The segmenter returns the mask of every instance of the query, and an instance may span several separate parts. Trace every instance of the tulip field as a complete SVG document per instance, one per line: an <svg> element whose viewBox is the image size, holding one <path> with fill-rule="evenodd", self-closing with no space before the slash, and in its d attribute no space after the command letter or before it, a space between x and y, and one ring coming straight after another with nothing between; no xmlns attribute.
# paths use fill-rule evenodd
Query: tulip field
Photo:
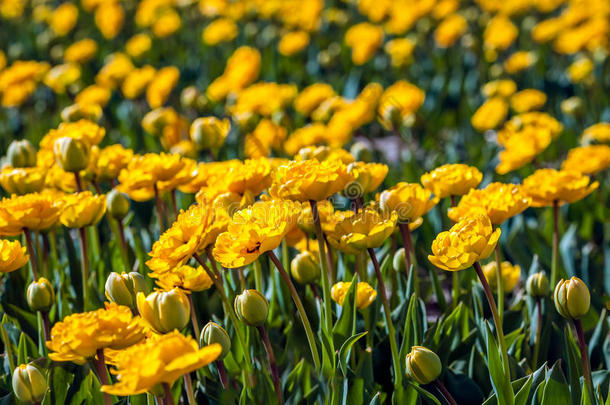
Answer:
<svg viewBox="0 0 610 405"><path fill-rule="evenodd" d="M610 1L597 0L0 0L0 404L81 405L310 404L477 405L610 405Z"/></svg>

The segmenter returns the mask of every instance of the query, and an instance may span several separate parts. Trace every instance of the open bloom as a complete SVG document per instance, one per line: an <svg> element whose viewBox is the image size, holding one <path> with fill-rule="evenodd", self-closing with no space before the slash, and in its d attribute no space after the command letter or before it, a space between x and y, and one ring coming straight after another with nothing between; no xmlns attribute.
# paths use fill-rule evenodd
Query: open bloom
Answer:
<svg viewBox="0 0 610 405"><path fill-rule="evenodd" d="M606 169L610 166L610 146L606 145L590 145L588 146L574 148L569 151L567 157L561 166L562 170L571 170L586 174L593 174Z"/></svg>
<svg viewBox="0 0 610 405"><path fill-rule="evenodd" d="M589 177L576 171L547 169L539 169L523 181L524 192L532 199L532 206L537 207L552 206L556 200L560 203L571 203L579 200L585 197L599 186L598 182L591 183Z"/></svg>
<svg viewBox="0 0 610 405"><path fill-rule="evenodd" d="M255 260L260 254L277 248L285 236L296 226L300 211L300 204L289 201L278 201L272 200L258 202L251 206L235 213L227 231L218 236L213 252L215 259L227 268L235 268L247 265Z"/></svg>
<svg viewBox="0 0 610 405"><path fill-rule="evenodd" d="M160 274L152 272L149 276L157 279L156 283L163 289L170 289L177 287L187 291L202 291L211 288L213 282L205 271L200 265L196 268L186 265L185 265L174 268L168 272L160 273Z"/></svg>
<svg viewBox="0 0 610 405"><path fill-rule="evenodd" d="M388 166L384 164L359 162L355 162L348 165L348 172L355 176L355 180L347 184L343 192L344 195L349 198L358 198L377 189L386 177L388 170Z"/></svg>
<svg viewBox="0 0 610 405"><path fill-rule="evenodd" d="M336 224L335 229L328 234L328 240L331 245L343 252L355 254L367 248L375 248L381 246L386 239L390 236L395 229L398 218L397 212L392 212L387 215L383 215L371 208L366 208L358 211L355 215L351 216Z"/></svg>
<svg viewBox="0 0 610 405"><path fill-rule="evenodd" d="M476 213L486 214L490 219L493 224L501 224L506 220L522 212L530 206L531 200L525 193L523 187L519 185L496 182L490 184L484 189L473 189L461 199L457 206L450 209L448 213L449 218L456 222L463 218Z"/></svg>
<svg viewBox="0 0 610 405"><path fill-rule="evenodd" d="M14 196L0 200L0 235L5 236L15 236L20 234L25 228L38 231L48 229L56 223L59 217L61 210L61 204L49 194L45 193L33 193L21 196Z"/></svg>
<svg viewBox="0 0 610 405"><path fill-rule="evenodd" d="M60 218L61 223L68 228L82 228L88 226L97 224L103 216L106 210L106 195L94 195L89 191L82 192L64 196L63 209Z"/></svg>
<svg viewBox="0 0 610 405"><path fill-rule="evenodd" d="M377 291L372 286L365 282L358 282L356 289L356 305L357 309L364 309L374 302L377 295ZM351 282L339 282L334 284L331 290L331 298L340 305L343 306L345 296L351 285Z"/></svg>
<svg viewBox="0 0 610 405"><path fill-rule="evenodd" d="M0 172L0 184L8 194L14 194L23 195L29 193L41 191L45 183L46 169L39 167L34 167L14 168L10 166L6 166Z"/></svg>
<svg viewBox="0 0 610 405"><path fill-rule="evenodd" d="M320 161L313 159L312 160L294 161L280 167L275 171L273 182L269 191L274 198L302 201L321 201L342 190L350 182L354 180L353 174L348 173L347 166L340 161Z"/></svg>
<svg viewBox="0 0 610 405"><path fill-rule="evenodd" d="M395 212L398 216L398 221L403 222L416 222L419 218L425 214L437 204L439 199L437 196L432 197L432 192L415 183L411 183L399 182L394 186L382 192L379 196L379 202L381 209L385 212Z"/></svg>
<svg viewBox="0 0 610 405"><path fill-rule="evenodd" d="M111 372L117 376L118 382L112 385L105 385L101 387L102 391L109 394L123 396L140 394L151 390L158 384L165 383L172 384L183 375L199 369L209 364L218 358L222 350L222 346L216 343L200 348L193 338L184 336L177 331L147 339L143 344L135 345L117 354L115 359L116 369Z"/></svg>
<svg viewBox="0 0 610 405"><path fill-rule="evenodd" d="M20 242L16 240L14 241L0 239L0 273L6 273L11 272L20 268L28 263L29 257L26 253L26 248L21 246Z"/></svg>
<svg viewBox="0 0 610 405"><path fill-rule="evenodd" d="M507 293L513 290L516 286L519 280L521 273L521 269L519 265L514 265L507 261L501 262L501 270L502 284L504 292ZM497 288L497 263L493 261L481 267L483 272L491 288Z"/></svg>
<svg viewBox="0 0 610 405"><path fill-rule="evenodd" d="M104 308L93 311L69 315L60 322L56 323L51 330L51 340L45 343L51 352L48 357L54 361L71 361L78 364L84 364L96 354L97 350L106 348L117 349L123 349L144 339L147 329L141 317L133 317L130 308L113 303L106 303Z"/></svg>
<svg viewBox="0 0 610 405"><path fill-rule="evenodd" d="M449 271L456 271L463 270L470 267L477 261L487 258L493 251L499 239L501 231L497 228L494 232L490 219L486 215L476 214L475 215L466 217L457 223L448 231L441 232L432 243L431 249L433 254L428 256L428 258L432 264L441 269Z"/></svg>
<svg viewBox="0 0 610 405"><path fill-rule="evenodd" d="M457 196L465 194L470 190L478 186L481 181L483 176L481 172L475 167L462 164L445 164L421 176L421 182L424 187L432 192L437 198L444 198L452 196Z"/></svg>

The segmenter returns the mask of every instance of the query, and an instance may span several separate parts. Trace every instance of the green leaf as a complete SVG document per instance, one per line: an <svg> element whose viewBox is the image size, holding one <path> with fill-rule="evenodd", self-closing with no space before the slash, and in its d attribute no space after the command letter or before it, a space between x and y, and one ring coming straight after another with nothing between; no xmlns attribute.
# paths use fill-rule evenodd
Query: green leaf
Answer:
<svg viewBox="0 0 610 405"><path fill-rule="evenodd" d="M513 402L512 394L504 386L504 374L503 367L499 351L499 349L488 323L486 323L486 332L488 365L493 389L497 397L500 404L509 404Z"/></svg>
<svg viewBox="0 0 610 405"><path fill-rule="evenodd" d="M357 293L356 295L357 287L357 274L353 276L353 277L349 288L345 295L342 307L341 313L333 328L332 335L333 333L333 342L335 347L339 347L351 336L355 333L356 327L356 305Z"/></svg>
<svg viewBox="0 0 610 405"><path fill-rule="evenodd" d="M418 385L410 381L408 381L409 386L414 388L418 393L436 405L441 405L440 401L432 394Z"/></svg>
<svg viewBox="0 0 610 405"><path fill-rule="evenodd" d="M515 397L515 405L526 405L532 385L533 379L533 375L529 375L531 376L528 376L526 381L524 385L518 391Z"/></svg>
<svg viewBox="0 0 610 405"><path fill-rule="evenodd" d="M51 403L59 405L60 404L65 404L69 389L74 379L74 374L68 371L64 368L58 365L52 365L50 376L50 384L52 380L51 399Z"/></svg>
<svg viewBox="0 0 610 405"><path fill-rule="evenodd" d="M542 396L541 405L553 405L563 403L565 403L566 399L570 397L570 391L560 366L560 361L559 359L547 373L546 378L546 382Z"/></svg>
<svg viewBox="0 0 610 405"><path fill-rule="evenodd" d="M29 358L35 358L40 357L35 343L25 333L21 333L19 340L18 349L18 364L24 364L29 362Z"/></svg>
<svg viewBox="0 0 610 405"><path fill-rule="evenodd" d="M339 351L339 364L342 372L345 377L347 377L347 365L348 357L350 353L352 347L357 341L369 332L365 331L358 334L353 335L344 342Z"/></svg>

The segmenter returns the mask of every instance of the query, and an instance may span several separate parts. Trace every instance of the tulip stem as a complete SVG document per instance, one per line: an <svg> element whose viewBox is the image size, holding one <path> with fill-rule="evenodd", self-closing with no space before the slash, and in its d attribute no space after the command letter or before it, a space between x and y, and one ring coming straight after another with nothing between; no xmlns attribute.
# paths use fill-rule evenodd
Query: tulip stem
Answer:
<svg viewBox="0 0 610 405"><path fill-rule="evenodd" d="M222 360L218 360L215 362L216 364L219 376L219 379L224 390L228 388L228 381L227 376L226 369Z"/></svg>
<svg viewBox="0 0 610 405"><path fill-rule="evenodd" d="M332 329L332 316L331 299L329 273L329 266L327 261L324 236L322 231L320 219L316 201L310 199L310 204L315 227L315 231L319 249L319 256L322 269L322 278L321 276L322 283L324 307L324 328L329 334Z"/></svg>
<svg viewBox="0 0 610 405"><path fill-rule="evenodd" d="M456 309L460 294L460 272L454 271L452 274L452 308ZM450 203L452 208L457 205L456 200L456 195L450 195ZM450 221L455 224L454 220Z"/></svg>
<svg viewBox="0 0 610 405"><path fill-rule="evenodd" d="M553 200L553 228L552 251L551 276L551 286L556 286L558 279L558 270L557 268L558 264L559 230L558 222L559 220L559 204L558 200Z"/></svg>
<svg viewBox="0 0 610 405"><path fill-rule="evenodd" d="M395 331L391 316L391 310L382 276L380 267L373 249L369 248L367 249L373 263L378 283L378 287L382 300L386 322L386 327L388 332L393 362L393 365L395 377L395 387L402 387L402 372L401 370Z"/></svg>
<svg viewBox="0 0 610 405"><path fill-rule="evenodd" d="M409 222L401 223L400 222L399 227L403 242L403 247L405 251L405 260L407 275L408 279L412 266L412 253L414 256L414 247L413 245L411 231L409 227ZM416 295L419 295L419 284L417 276L417 271L415 267L413 267L413 275L414 287Z"/></svg>
<svg viewBox="0 0 610 405"><path fill-rule="evenodd" d="M185 390L187 394L187 400L189 405L194 405L196 404L193 391L192 381L191 377L189 373L187 373L183 375L184 385L185 383Z"/></svg>
<svg viewBox="0 0 610 405"><path fill-rule="evenodd" d="M103 349L98 349L96 353L96 357L93 359L93 363L99 378L101 385L110 385L109 381L104 356ZM112 401L110 395L104 392L104 401L106 405L111 405Z"/></svg>
<svg viewBox="0 0 610 405"><path fill-rule="evenodd" d="M162 383L164 394L163 398L164 400L164 405L175 405L175 403L171 392L171 388L169 384L167 383Z"/></svg>
<svg viewBox="0 0 610 405"><path fill-rule="evenodd" d="M502 327L502 325L491 289L487 281L479 263L475 261L473 266L477 274L484 289L487 300L491 310L500 347L504 372L505 385L506 389L510 389L512 391L510 368L506 344Z"/></svg>
<svg viewBox="0 0 610 405"><path fill-rule="evenodd" d="M79 171L75 171L74 173L76 186L77 186L77 190L79 193L83 191L82 183Z"/></svg>
<svg viewBox="0 0 610 405"><path fill-rule="evenodd" d="M542 319L542 310L541 299L540 297L536 297L537 319L535 339L534 346L532 363L532 367L533 371L536 371L539 353L541 335Z"/></svg>
<svg viewBox="0 0 610 405"><path fill-rule="evenodd" d="M258 326L257 329L259 333L267 354L270 369L274 387L277 397L279 404L283 404L283 397L280 378L272 346L265 328L263 324L263 326Z"/></svg>
<svg viewBox="0 0 610 405"><path fill-rule="evenodd" d="M591 371L588 354L587 346L584 335L580 319L574 319L573 321L577 334L578 342L581 353L581 357L583 369L583 377L589 393L589 398L592 403L596 402L595 400L594 391L592 383Z"/></svg>
<svg viewBox="0 0 610 405"><path fill-rule="evenodd" d="M119 238L121 246L122 255L124 263L128 270L129 268L130 270L130 265L128 253L128 247L125 236L125 231L122 219L117 219L117 223Z"/></svg>
<svg viewBox="0 0 610 405"><path fill-rule="evenodd" d="M275 265L279 272L281 277L288 288L299 313L302 323L306 333L315 367L316 369L320 369L320 363L319 356L314 334L302 303L295 287L283 266L273 251L267 251L268 255Z"/></svg>
<svg viewBox="0 0 610 405"><path fill-rule="evenodd" d="M83 309L86 310L88 302L88 289L87 282L89 278L89 270L88 253L86 233L86 228L82 227L78 228L78 232L80 245L81 261L82 259L81 267L82 287Z"/></svg>
<svg viewBox="0 0 610 405"><path fill-rule="evenodd" d="M192 292L186 294L189 302L191 316L191 320L196 340L197 339L199 339L200 334L200 330L198 325L196 312L192 296Z"/></svg>
<svg viewBox="0 0 610 405"><path fill-rule="evenodd" d="M154 191L156 207L157 214L160 233L161 234L165 231L164 224L164 219L162 203L157 185L156 186L156 182L154 185Z"/></svg>
<svg viewBox="0 0 610 405"><path fill-rule="evenodd" d="M437 378L434 382L436 386L450 405L457 405L457 403L440 379Z"/></svg>
<svg viewBox="0 0 610 405"><path fill-rule="evenodd" d="M212 272L202 258L197 253L193 256L206 272L213 282L220 296L224 308L225 314L227 314L233 324L245 358L244 365L248 379L248 383L252 383L251 378L251 365L252 363L249 350L244 337L242 329L240 329L240 324L234 312L233 306L229 302L225 293L224 288L220 279L220 275L217 277L215 273Z"/></svg>
<svg viewBox="0 0 610 405"><path fill-rule="evenodd" d="M49 318L48 311L41 311L41 315L43 324L43 328L45 341L50 341L50 322ZM46 350L46 344L43 344L43 346Z"/></svg>
<svg viewBox="0 0 610 405"><path fill-rule="evenodd" d="M501 258L501 254L499 244L496 244L495 250L496 272L497 295L498 303L497 302L498 308L498 312L500 321L502 324L504 312L504 295L503 280L501 266L502 261Z"/></svg>
<svg viewBox="0 0 610 405"><path fill-rule="evenodd" d="M37 257L36 253L34 249L31 232L28 228L24 228L24 233L25 235L28 252L30 255L30 262L33 275L33 281L38 281L38 266L36 257Z"/></svg>

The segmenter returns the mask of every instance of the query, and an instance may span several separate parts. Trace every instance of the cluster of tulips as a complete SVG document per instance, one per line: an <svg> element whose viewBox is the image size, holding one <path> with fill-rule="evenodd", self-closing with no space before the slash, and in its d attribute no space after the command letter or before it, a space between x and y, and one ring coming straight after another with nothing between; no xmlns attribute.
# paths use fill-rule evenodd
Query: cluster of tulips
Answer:
<svg viewBox="0 0 610 405"><path fill-rule="evenodd" d="M331 404L610 404L610 249L608 169L610 165L610 98L602 91L608 87L610 3L598 0L460 1L454 0L140 0L78 1L0 0L0 279L1 403L68 404L326 403Z"/></svg>

